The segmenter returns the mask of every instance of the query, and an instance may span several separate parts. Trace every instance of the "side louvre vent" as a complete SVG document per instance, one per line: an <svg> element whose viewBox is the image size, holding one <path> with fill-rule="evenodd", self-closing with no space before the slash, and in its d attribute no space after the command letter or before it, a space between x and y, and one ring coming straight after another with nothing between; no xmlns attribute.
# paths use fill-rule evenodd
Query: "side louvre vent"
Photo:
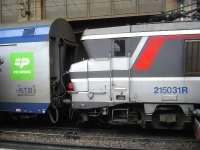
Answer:
<svg viewBox="0 0 200 150"><path fill-rule="evenodd" d="M197 39L193 40L185 40L185 49L184 47L185 53L184 51L185 57L184 63L185 69L185 75L188 76L195 76L200 75L200 39Z"/></svg>

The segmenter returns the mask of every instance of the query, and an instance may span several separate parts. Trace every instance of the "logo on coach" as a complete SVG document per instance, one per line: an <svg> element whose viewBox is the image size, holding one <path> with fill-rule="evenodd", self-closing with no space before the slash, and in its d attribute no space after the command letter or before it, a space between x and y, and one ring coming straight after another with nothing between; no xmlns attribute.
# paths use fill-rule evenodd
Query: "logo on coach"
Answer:
<svg viewBox="0 0 200 150"><path fill-rule="evenodd" d="M34 78L34 54L32 52L28 52L18 53L15 52L10 54L10 79L13 80L33 80Z"/></svg>

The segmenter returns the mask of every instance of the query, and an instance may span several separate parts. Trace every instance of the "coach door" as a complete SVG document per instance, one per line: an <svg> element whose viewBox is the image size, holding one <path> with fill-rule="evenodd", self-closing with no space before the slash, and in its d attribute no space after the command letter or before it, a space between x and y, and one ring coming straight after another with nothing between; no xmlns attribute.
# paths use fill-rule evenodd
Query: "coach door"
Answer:
<svg viewBox="0 0 200 150"><path fill-rule="evenodd" d="M112 56L111 63L111 85L112 100L115 102L125 102L129 101L129 91L130 87L129 69L129 62L128 51L126 51L126 47L127 43L126 39L122 38L124 39L119 38L121 39L113 39L112 42L112 53L111 58Z"/></svg>

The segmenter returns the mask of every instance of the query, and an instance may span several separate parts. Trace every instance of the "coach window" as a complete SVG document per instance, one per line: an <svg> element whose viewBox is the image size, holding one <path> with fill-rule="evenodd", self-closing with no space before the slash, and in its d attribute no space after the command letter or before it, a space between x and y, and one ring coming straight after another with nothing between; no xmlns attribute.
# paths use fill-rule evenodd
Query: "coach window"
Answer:
<svg viewBox="0 0 200 150"><path fill-rule="evenodd" d="M113 42L113 46L114 56L118 57L123 56L125 56L125 39L114 39Z"/></svg>
<svg viewBox="0 0 200 150"><path fill-rule="evenodd" d="M185 75L188 76L195 76L200 75L200 58L199 60L200 56L200 39L196 39L194 40L185 40L185 53L184 51L185 57Z"/></svg>
<svg viewBox="0 0 200 150"><path fill-rule="evenodd" d="M35 32L35 28L26 28L28 29L24 29L23 34L23 36L29 36L34 35Z"/></svg>

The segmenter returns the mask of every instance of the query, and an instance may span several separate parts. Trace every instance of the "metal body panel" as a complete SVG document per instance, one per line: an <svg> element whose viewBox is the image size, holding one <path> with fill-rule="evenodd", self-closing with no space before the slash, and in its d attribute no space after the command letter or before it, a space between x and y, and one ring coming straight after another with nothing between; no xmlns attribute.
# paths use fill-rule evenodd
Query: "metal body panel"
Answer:
<svg viewBox="0 0 200 150"><path fill-rule="evenodd" d="M132 76L141 77L180 77L184 76L184 39L166 39L162 45L161 46L158 53L152 63L149 69L148 69L144 71L134 70L132 68L131 72ZM147 42L151 39L148 39L148 40L144 46L143 45L143 50L145 47L148 43ZM142 51L138 57L138 59L140 55L141 57ZM137 61L134 62L137 63Z"/></svg>
<svg viewBox="0 0 200 150"><path fill-rule="evenodd" d="M157 35L158 33L159 35L160 31L175 31L184 30L188 30L193 29L191 30L198 29L199 29L199 26L200 22L173 22L171 23L163 23L145 24L133 25L125 26L113 27L105 28L91 29L87 29L84 31L82 39L85 39L85 36L100 35L104 35L105 37L103 38L105 38L107 34L114 34L131 33L141 33L146 32L150 34L151 36L151 32L156 31L157 31ZM141 34L140 36L145 36Z"/></svg>
<svg viewBox="0 0 200 150"><path fill-rule="evenodd" d="M131 93L131 98L132 98L137 102L145 102L164 103L200 103L199 98L198 88L200 88L199 86L200 78L192 77L162 77L158 78L136 78L132 79L135 81L131 82L131 86L133 86L133 91L135 91ZM156 87L167 89L162 92L155 92L155 87ZM181 88L179 92L177 88L174 92L172 87ZM187 91L180 91L185 88L183 87L187 87Z"/></svg>
<svg viewBox="0 0 200 150"><path fill-rule="evenodd" d="M188 104L195 103L200 103L199 98L199 94L198 90L200 87L200 78L198 77L164 77L144 78L140 78L136 77L138 78L131 78L130 93L130 98L132 102L153 103L190 103ZM112 100L109 99L110 93L110 78L90 78L88 79L72 79L72 81L75 85L75 91L79 92L79 90L87 81L88 80L90 85L90 89L91 90L74 94L73 95L73 101L80 101L79 95L82 99L81 102L85 101L89 101L89 99L86 94L90 92L97 93L97 97L94 97L93 100L94 101L108 102ZM128 78L114 78L112 79L118 87L123 87L123 88L119 88L117 89L123 91L126 89L122 89L127 86L127 84ZM159 93L154 92L154 87L164 87L169 88L165 91L165 89L161 94ZM177 91L178 92L172 91L174 86L175 87L180 87L180 89L176 89ZM101 97L99 97L98 93L102 93L105 97L101 99ZM84 98L81 96L82 94L87 96ZM188 87L185 90L184 87ZM121 102L125 102L127 101L123 101Z"/></svg>
<svg viewBox="0 0 200 150"><path fill-rule="evenodd" d="M144 109L150 109L150 107L155 110L154 104L173 104L178 105L183 109L184 107L184 112L189 114L188 109L192 108L193 104L200 104L198 88L200 88L200 78L197 76L185 76L184 71L184 41L187 39L199 39L200 37L199 22L182 22L180 23L172 23L141 25L99 29L86 30L82 38L84 41L89 57L90 58L84 62L88 62L88 64L80 62L72 65L70 71L71 79L75 86L75 93L72 94L72 103L79 103L76 108L82 104L85 106L79 108L81 109L92 108L92 105L86 105L92 101L95 107L97 107L96 102L100 105L106 103L112 104L116 102L123 104L135 103L146 104L153 104ZM121 57L113 56L112 39L125 39L125 56ZM78 91L87 83L87 90L83 93ZM125 100L117 100L116 96L125 95ZM94 92L103 92L100 96ZM89 94L90 92L94 93L93 97ZM187 106L182 107L181 104L186 104ZM85 100L81 100L83 96ZM81 69L81 66L86 69ZM131 26L130 32L128 30ZM92 64L91 68L89 64Z"/></svg>
<svg viewBox="0 0 200 150"><path fill-rule="evenodd" d="M110 53L113 58L114 56L114 52L112 50L114 46L113 45L113 39L103 39L97 40L98 39L94 40L89 40L83 41L84 46L88 54L89 58L109 58ZM127 57L129 52L130 53L132 54L136 49L140 40L143 40L143 38L139 37L134 37L132 38L125 38L126 42L125 43L125 48L126 46L125 53ZM142 48L144 46L143 44ZM145 40L145 42L144 45L146 42Z"/></svg>
<svg viewBox="0 0 200 150"><path fill-rule="evenodd" d="M49 25L45 24L41 25L38 24L30 25L31 24L18 27L8 27L0 29L0 56L3 61L0 66L0 111L16 112L21 113L45 113L50 103L50 85L49 46L48 37L49 29Z"/></svg>
<svg viewBox="0 0 200 150"><path fill-rule="evenodd" d="M109 34L113 34L117 33L118 30L118 33L129 33L131 30L131 26L120 26L118 27L103 28L95 29L93 29L85 30L83 34L83 35L82 39L84 36L93 35L100 35Z"/></svg>
<svg viewBox="0 0 200 150"><path fill-rule="evenodd" d="M12 45L0 46L0 54L2 58L3 58L5 62L4 63L1 67L0 78L0 86L1 84L0 93L0 103L45 103L49 104L50 102L50 85L49 56L49 42L47 41L45 42L35 42L19 43ZM25 79L16 77L17 78L12 79L12 76L13 70L11 69L13 65L16 65L11 60L12 55L18 55L15 57L23 58L23 54L27 54L25 53L30 53L33 57L31 61L34 63L32 67L33 78L29 79ZM23 76L23 73L20 75ZM47 107L43 108L46 109ZM4 108L5 110L5 105Z"/></svg>

